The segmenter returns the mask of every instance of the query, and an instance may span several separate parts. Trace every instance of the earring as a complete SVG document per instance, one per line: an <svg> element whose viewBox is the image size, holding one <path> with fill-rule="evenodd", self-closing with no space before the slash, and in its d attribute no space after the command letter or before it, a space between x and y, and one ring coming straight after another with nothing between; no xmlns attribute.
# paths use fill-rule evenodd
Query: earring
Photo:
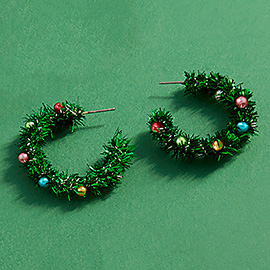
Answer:
<svg viewBox="0 0 270 270"><path fill-rule="evenodd" d="M236 84L234 80L216 73L211 72L208 76L205 72L198 72L198 74L185 72L185 81L160 82L159 84L183 84L185 87L185 95L204 96L208 98L217 100L220 104L224 104L230 111L230 119L225 129L218 131L213 135L206 138L188 134L173 124L173 117L170 112L160 108L153 111L148 120L148 126L153 139L160 145L162 149L176 159L180 158L192 160L198 158L213 158L219 161L222 157L235 155L243 145L243 144L249 140L250 136L257 134L257 127L256 125L258 114L255 108L255 102L251 100L253 94L249 90L242 87L242 84Z"/></svg>
<svg viewBox="0 0 270 270"><path fill-rule="evenodd" d="M101 189L115 187L120 181L125 170L129 168L132 162L134 146L130 145L130 140L123 136L121 130L117 130L110 141L104 146L103 159L93 166L89 166L89 170L85 176L79 176L77 173L69 175L63 172L56 170L46 156L42 149L45 144L47 136L53 138L54 132L62 127L69 127L73 132L76 126L84 125L83 122L85 115L95 113L115 110L115 108L92 111L85 111L79 106L66 101L61 103L56 103L53 108L44 104L38 111L26 117L25 126L21 128L20 139L19 145L22 152L18 157L19 160L27 170L30 177L36 185L43 188L50 189L57 195L66 194L70 201L70 195L75 193L79 196L85 196L88 191L97 195L101 195Z"/></svg>

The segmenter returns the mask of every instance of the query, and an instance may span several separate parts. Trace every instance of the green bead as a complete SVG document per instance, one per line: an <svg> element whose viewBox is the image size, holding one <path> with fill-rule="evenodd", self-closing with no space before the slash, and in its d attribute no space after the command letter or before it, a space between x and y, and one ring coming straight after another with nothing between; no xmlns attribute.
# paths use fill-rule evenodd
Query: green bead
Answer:
<svg viewBox="0 0 270 270"><path fill-rule="evenodd" d="M30 128L34 126L36 124L33 122L27 122L25 125L26 128Z"/></svg>
<svg viewBox="0 0 270 270"><path fill-rule="evenodd" d="M183 146L187 144L187 139L185 137L179 136L176 140L176 144L179 146Z"/></svg>

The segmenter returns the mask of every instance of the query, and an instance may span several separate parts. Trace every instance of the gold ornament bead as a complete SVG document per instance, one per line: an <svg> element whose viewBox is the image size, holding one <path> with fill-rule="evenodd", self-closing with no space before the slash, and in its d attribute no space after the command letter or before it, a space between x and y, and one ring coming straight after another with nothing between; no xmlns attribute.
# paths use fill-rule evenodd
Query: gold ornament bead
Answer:
<svg viewBox="0 0 270 270"><path fill-rule="evenodd" d="M34 126L35 124L35 123L31 121L32 122L27 122L25 125L26 128L30 128Z"/></svg>
<svg viewBox="0 0 270 270"><path fill-rule="evenodd" d="M85 195L87 191L87 189L83 186L79 186L81 187L77 188L77 192L79 193L76 193L80 196L85 196Z"/></svg>
<svg viewBox="0 0 270 270"><path fill-rule="evenodd" d="M215 140L212 144L212 148L216 151L220 151L223 147L223 144L221 140Z"/></svg>
<svg viewBox="0 0 270 270"><path fill-rule="evenodd" d="M185 137L179 136L176 140L176 144L179 146L183 146L187 144L187 139Z"/></svg>

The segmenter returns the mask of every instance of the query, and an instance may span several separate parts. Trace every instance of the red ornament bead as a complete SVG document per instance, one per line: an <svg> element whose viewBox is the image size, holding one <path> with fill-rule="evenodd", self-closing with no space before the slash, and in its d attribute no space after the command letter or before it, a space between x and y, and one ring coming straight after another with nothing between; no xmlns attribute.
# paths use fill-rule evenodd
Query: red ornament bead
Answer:
<svg viewBox="0 0 270 270"><path fill-rule="evenodd" d="M161 128L163 128L163 124L159 122L154 122L151 127L152 131L158 133L159 133Z"/></svg>
<svg viewBox="0 0 270 270"><path fill-rule="evenodd" d="M60 102L56 103L54 106L54 110L56 113L60 113L61 108L63 108L63 107Z"/></svg>
<svg viewBox="0 0 270 270"><path fill-rule="evenodd" d="M20 153L18 157L19 162L24 163L28 161L29 159L28 154L26 153Z"/></svg>
<svg viewBox="0 0 270 270"><path fill-rule="evenodd" d="M237 107L240 108L245 108L247 106L248 102L246 97L242 96L241 96L237 98L235 104L236 102Z"/></svg>

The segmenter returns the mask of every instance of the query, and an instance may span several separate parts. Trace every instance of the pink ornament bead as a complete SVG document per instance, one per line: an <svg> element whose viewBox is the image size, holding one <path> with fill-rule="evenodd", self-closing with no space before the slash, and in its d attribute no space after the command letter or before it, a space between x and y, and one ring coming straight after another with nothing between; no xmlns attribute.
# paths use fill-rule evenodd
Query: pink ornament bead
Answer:
<svg viewBox="0 0 270 270"><path fill-rule="evenodd" d="M241 96L237 98L235 104L236 102L237 107L240 108L245 108L247 106L248 102L246 98L247 97Z"/></svg>
<svg viewBox="0 0 270 270"><path fill-rule="evenodd" d="M22 163L23 163L27 162L29 158L27 153L20 153L18 157L18 160Z"/></svg>

